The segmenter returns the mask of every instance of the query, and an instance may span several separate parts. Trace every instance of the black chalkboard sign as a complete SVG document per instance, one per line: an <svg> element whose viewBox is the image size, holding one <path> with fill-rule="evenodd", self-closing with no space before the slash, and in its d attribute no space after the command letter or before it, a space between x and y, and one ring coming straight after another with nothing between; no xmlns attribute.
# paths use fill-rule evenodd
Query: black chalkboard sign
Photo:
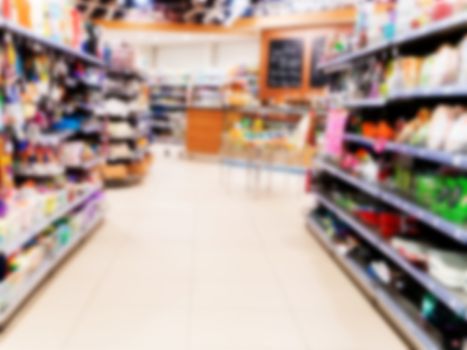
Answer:
<svg viewBox="0 0 467 350"><path fill-rule="evenodd" d="M268 86L271 88L298 88L302 86L303 57L304 49L304 44L302 40L294 39L279 39L270 42L269 52L268 75Z"/></svg>
<svg viewBox="0 0 467 350"><path fill-rule="evenodd" d="M309 83L311 87L319 88L325 86L327 83L326 76L324 72L318 68L319 63L320 63L325 50L326 44L326 37L320 37L315 39L312 43L311 67L310 74L310 79Z"/></svg>

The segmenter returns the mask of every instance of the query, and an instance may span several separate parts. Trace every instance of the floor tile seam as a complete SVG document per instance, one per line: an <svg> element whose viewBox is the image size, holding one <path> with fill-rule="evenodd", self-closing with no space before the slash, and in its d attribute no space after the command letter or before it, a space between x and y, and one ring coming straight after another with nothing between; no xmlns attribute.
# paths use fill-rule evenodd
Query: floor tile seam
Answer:
<svg viewBox="0 0 467 350"><path fill-rule="evenodd" d="M191 274L192 272L191 281L191 291L190 296L188 316L186 334L186 349L188 350L192 348L194 327L193 328L195 307L195 302L194 295L195 297L196 274L196 254L197 232L199 221L199 208L195 206L193 209L194 213L193 238L190 242L191 250Z"/></svg>
<svg viewBox="0 0 467 350"><path fill-rule="evenodd" d="M118 259L119 254L124 248L124 243L121 243L121 246L117 250L117 252L113 255L113 259L110 259L106 267L102 273L101 278L97 280L93 288L91 288L80 312L76 316L72 325L64 338L62 349L66 349L69 345L73 336L76 331L78 326L83 320L85 315L90 308L91 303L100 287L103 285L105 278L109 273L116 263Z"/></svg>
<svg viewBox="0 0 467 350"><path fill-rule="evenodd" d="M307 336L306 338L305 332L296 314L287 292L283 282L278 274L276 266L267 247L264 237L260 233L260 229L255 221L251 215L250 217L251 222L261 241L264 248L264 254L268 262L271 267L272 273L282 296L286 303L288 313L292 321L294 326L300 337L302 344L306 350L313 350L308 343Z"/></svg>

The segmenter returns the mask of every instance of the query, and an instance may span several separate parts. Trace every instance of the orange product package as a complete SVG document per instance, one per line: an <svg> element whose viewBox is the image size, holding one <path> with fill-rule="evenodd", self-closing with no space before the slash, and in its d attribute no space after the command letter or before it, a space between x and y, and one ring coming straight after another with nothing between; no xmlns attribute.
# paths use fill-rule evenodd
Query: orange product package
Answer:
<svg viewBox="0 0 467 350"><path fill-rule="evenodd" d="M31 28L31 12L29 0L14 0L14 6L16 10L18 23L23 26L29 28Z"/></svg>
<svg viewBox="0 0 467 350"><path fill-rule="evenodd" d="M411 57L402 58L401 63L403 73L404 87L407 89L412 89L417 87L419 83L420 79L420 75L422 63L422 60L418 57L413 56Z"/></svg>
<svg viewBox="0 0 467 350"><path fill-rule="evenodd" d="M378 129L376 124L372 122L367 121L362 123L362 135L369 138L376 138L378 133Z"/></svg>

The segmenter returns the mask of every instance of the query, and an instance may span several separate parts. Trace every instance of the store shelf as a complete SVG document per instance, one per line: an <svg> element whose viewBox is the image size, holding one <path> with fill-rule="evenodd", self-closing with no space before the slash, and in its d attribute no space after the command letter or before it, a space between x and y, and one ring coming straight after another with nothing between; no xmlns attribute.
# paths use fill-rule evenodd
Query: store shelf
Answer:
<svg viewBox="0 0 467 350"><path fill-rule="evenodd" d="M105 93L105 98L108 99L114 98L123 100L127 101L134 100L137 98L138 98L138 93L131 92L118 90L110 90Z"/></svg>
<svg viewBox="0 0 467 350"><path fill-rule="evenodd" d="M467 295L453 291L441 284L424 272L415 267L406 260L394 249L385 241L380 238L379 234L362 224L351 215L340 208L322 194L316 193L315 195L321 204L336 215L366 241L414 279L416 281L435 296L449 308L458 315L467 320Z"/></svg>
<svg viewBox="0 0 467 350"><path fill-rule="evenodd" d="M467 171L467 155L444 152L445 151L439 151L392 142L380 141L353 134L346 134L344 138L346 141L373 148L379 152L386 151L393 152L401 154L444 165Z"/></svg>
<svg viewBox="0 0 467 350"><path fill-rule="evenodd" d="M0 28L19 36L25 39L28 39L33 41L48 48L55 50L70 57L74 58L86 63L100 67L104 67L104 62L97 58L91 55L82 52L77 49L72 48L67 45L60 43L37 34L30 30L10 21L4 20L0 20Z"/></svg>
<svg viewBox="0 0 467 350"><path fill-rule="evenodd" d="M424 100L428 99L432 100L455 99L467 98L467 85L448 85L446 86L431 88L418 88L403 90L398 90L397 92L391 93L388 97L375 99L367 98L353 100L351 99L343 104L345 107L350 109L367 108L383 108L391 104L410 102L414 100Z"/></svg>
<svg viewBox="0 0 467 350"><path fill-rule="evenodd" d="M149 147L139 150L135 150L133 154L132 155L117 157L110 157L110 155L107 159L108 161L113 163L120 162L130 162L137 161L141 159L150 151Z"/></svg>
<svg viewBox="0 0 467 350"><path fill-rule="evenodd" d="M102 158L96 158L83 163L82 164L68 165L65 167L69 170L72 170L87 171L91 170L103 164L103 162L104 162Z"/></svg>
<svg viewBox="0 0 467 350"><path fill-rule="evenodd" d="M450 85L446 86L432 88L419 88L407 90L400 90L390 95L389 99L392 103L400 101L410 100L415 99L431 99L454 98L463 98L467 97L467 85Z"/></svg>
<svg viewBox="0 0 467 350"><path fill-rule="evenodd" d="M138 184L143 181L143 180L146 175L128 175L127 177L123 178L110 178L105 180L106 186L113 187L128 186Z"/></svg>
<svg viewBox="0 0 467 350"><path fill-rule="evenodd" d="M78 133L84 135L90 135L101 134L103 131L103 126L100 124L97 124L93 125L86 125L82 126Z"/></svg>
<svg viewBox="0 0 467 350"><path fill-rule="evenodd" d="M336 72L347 69L351 66L351 63L355 61L383 51L388 49L392 47L392 42L388 41L388 42L379 43L363 49L350 53L344 54L328 62L319 65L319 69L323 70L329 73Z"/></svg>
<svg viewBox="0 0 467 350"><path fill-rule="evenodd" d="M71 254L73 250L103 222L103 214L96 216L96 219L90 223L86 229L76 235L70 243L61 251L37 271L27 280L25 281L25 285L17 295L8 303L6 308L0 311L0 327L4 326L21 306L58 266Z"/></svg>
<svg viewBox="0 0 467 350"><path fill-rule="evenodd" d="M444 34L448 34L453 32L465 30L467 27L467 12L463 11L458 14L451 17L431 24L418 29L412 30L407 33L399 35L393 40L393 46L401 46L409 44L414 43L423 39L426 39Z"/></svg>
<svg viewBox="0 0 467 350"><path fill-rule="evenodd" d="M432 227L442 234L464 245L467 245L467 230L463 227L450 222L417 205L406 199L379 186L353 176L326 162L319 160L316 163L321 169L345 182L382 201L416 218L422 222Z"/></svg>
<svg viewBox="0 0 467 350"><path fill-rule="evenodd" d="M28 177L40 179L54 178L62 176L65 174L65 168L56 169L53 171L48 170L46 171L39 171L36 169L25 166L19 166L14 169L14 172L15 176L22 177Z"/></svg>
<svg viewBox="0 0 467 350"><path fill-rule="evenodd" d="M172 126L170 122L168 121L154 121L152 124L152 128L160 130L168 130L168 131L172 130Z"/></svg>
<svg viewBox="0 0 467 350"><path fill-rule="evenodd" d="M434 37L455 32L459 32L467 28L467 12L464 11L459 14L454 16L425 26L397 36L392 40L377 44L371 46L351 53L344 54L328 62L319 65L319 68L326 72L331 73L341 71L350 68L352 63L363 58L395 48L399 48L405 46Z"/></svg>
<svg viewBox="0 0 467 350"><path fill-rule="evenodd" d="M103 83L97 82L92 82L83 78L73 78L71 77L66 79L66 84L68 88L80 88L82 87L93 90L99 90L103 88Z"/></svg>
<svg viewBox="0 0 467 350"><path fill-rule="evenodd" d="M442 347L406 312L392 296L392 295L381 286L369 278L364 270L355 262L349 257L338 252L319 224L313 218L309 218L307 224L309 230L322 244L330 254L338 263L358 284L363 289L367 295L379 308L384 313L392 320L394 324L405 336L408 341L416 348L422 350L441 350Z"/></svg>
<svg viewBox="0 0 467 350"><path fill-rule="evenodd" d="M109 135L108 139L112 142L135 142L133 141L140 139L138 138L145 136L141 133L137 133L139 134L136 134L124 136Z"/></svg>
<svg viewBox="0 0 467 350"><path fill-rule="evenodd" d="M309 112L309 108L302 108L291 106L248 106L244 107L239 107L240 112L245 113L263 115L265 116L270 115L294 115L300 117Z"/></svg>
<svg viewBox="0 0 467 350"><path fill-rule="evenodd" d="M161 110L176 111L183 110L187 109L187 105L183 104L176 105L174 104L168 104L156 103L152 103L151 106L152 108Z"/></svg>
<svg viewBox="0 0 467 350"><path fill-rule="evenodd" d="M133 79L138 80L144 80L144 77L134 69L119 68L113 67L108 67L107 69L107 73L109 77L124 79L129 80Z"/></svg>
<svg viewBox="0 0 467 350"><path fill-rule="evenodd" d="M343 104L347 108L355 109L362 108L378 108L385 107L388 101L384 98L365 98L361 99L355 99L349 100Z"/></svg>
<svg viewBox="0 0 467 350"><path fill-rule="evenodd" d="M62 130L64 131L60 131L52 132L40 135L40 136L33 141L37 143L44 145L57 146L69 138L76 134L76 132L71 130Z"/></svg>
<svg viewBox="0 0 467 350"><path fill-rule="evenodd" d="M3 247L0 247L0 251L4 253L7 256L11 255L21 248L27 242L42 232L54 223L86 202L91 198L98 193L103 190L99 187L88 192L82 195L69 204L65 207L59 210L48 218L31 229L27 231L20 235L17 239L12 242L8 243Z"/></svg>

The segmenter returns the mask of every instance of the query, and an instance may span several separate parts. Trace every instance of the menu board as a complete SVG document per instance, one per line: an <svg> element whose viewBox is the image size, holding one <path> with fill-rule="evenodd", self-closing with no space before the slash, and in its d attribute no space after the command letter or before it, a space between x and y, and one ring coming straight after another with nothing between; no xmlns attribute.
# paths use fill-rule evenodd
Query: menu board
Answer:
<svg viewBox="0 0 467 350"><path fill-rule="evenodd" d="M300 88L302 85L303 59L304 51L304 41L297 39L278 39L270 42L269 52L268 73L268 86L271 88Z"/></svg>

